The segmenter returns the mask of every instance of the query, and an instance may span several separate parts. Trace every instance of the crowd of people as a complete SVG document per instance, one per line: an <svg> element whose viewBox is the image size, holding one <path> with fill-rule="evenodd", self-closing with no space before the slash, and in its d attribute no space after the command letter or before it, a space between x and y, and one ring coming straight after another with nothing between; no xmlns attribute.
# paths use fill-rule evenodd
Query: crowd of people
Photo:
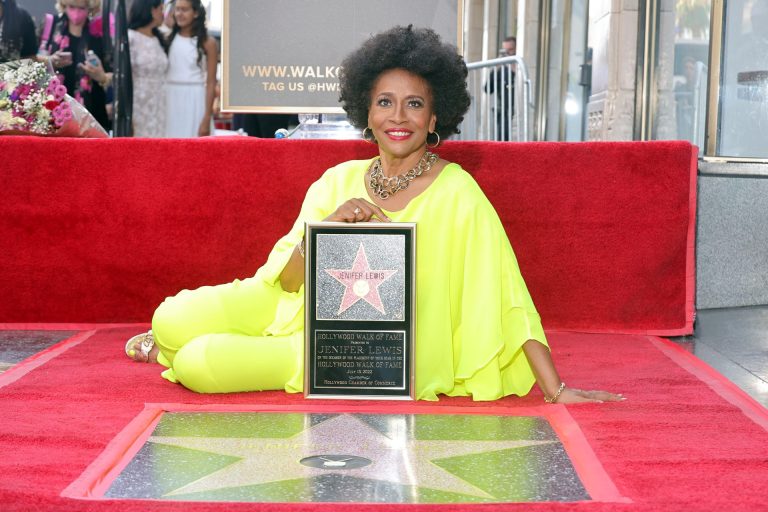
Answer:
<svg viewBox="0 0 768 512"><path fill-rule="evenodd" d="M208 34L205 8L200 0L133 0L128 3L128 41L130 50L133 96L130 135L137 137L166 137L183 138L212 135L214 131L214 108L217 96L217 70L219 51L217 40ZM29 58L48 63L67 88L68 94L83 104L105 130L110 131L112 123L113 81L110 56L104 56L101 0L55 0L55 14L47 15L37 28L31 16L14 0L0 0L0 62ZM495 110L499 140L510 140L510 128L515 106L509 89L514 87L514 72L507 69L494 78L493 72L484 89L496 99ZM298 124L297 115L263 114L235 114L231 122L233 130L260 137L273 137L276 130ZM503 44L504 55L515 55L515 38L506 38Z"/></svg>
<svg viewBox="0 0 768 512"><path fill-rule="evenodd" d="M216 96L216 71L219 51L216 39L208 34L206 26L206 11L200 0L132 0L128 12L128 32L133 90L132 135L138 137L194 137L212 135L214 103ZM100 0L56 0L54 14L47 15L38 29L27 11L14 0L0 0L0 62L30 58L46 63L65 85L70 96L81 103L108 132L111 127L112 80L114 76L103 46L103 32L112 24L102 20Z"/></svg>

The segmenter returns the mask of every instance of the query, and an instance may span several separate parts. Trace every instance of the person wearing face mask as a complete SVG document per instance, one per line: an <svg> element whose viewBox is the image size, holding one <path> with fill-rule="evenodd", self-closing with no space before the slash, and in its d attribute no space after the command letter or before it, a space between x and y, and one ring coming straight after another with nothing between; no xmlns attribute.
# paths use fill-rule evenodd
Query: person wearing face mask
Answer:
<svg viewBox="0 0 768 512"><path fill-rule="evenodd" d="M110 86L111 73L102 72L98 76L101 80L96 79L86 71L86 64L89 57L89 51L103 63L103 46L101 37L92 32L89 21L89 13L95 6L94 0L58 0L55 7L59 13L50 28L44 27L41 48L47 56L39 58L48 60L67 88L68 94L81 103L106 130L111 129L106 107L106 89ZM100 62L97 67L103 69Z"/></svg>

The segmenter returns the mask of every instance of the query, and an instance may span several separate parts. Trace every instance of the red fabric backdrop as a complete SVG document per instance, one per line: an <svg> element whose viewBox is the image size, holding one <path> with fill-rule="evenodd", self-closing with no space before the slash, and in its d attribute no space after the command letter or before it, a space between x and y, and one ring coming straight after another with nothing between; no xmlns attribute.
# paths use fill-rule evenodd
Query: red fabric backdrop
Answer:
<svg viewBox="0 0 768 512"><path fill-rule="evenodd" d="M361 141L273 140L234 137L185 140L153 140L131 139L95 140L0 137L0 289L0 322L147 322L158 303L179 290L251 276L262 263L274 243L292 225L308 185L330 166L349 159L371 157L377 148ZM695 202L696 149L686 142L546 143L448 142L438 152L471 172L499 212L516 252L526 281L548 329L679 334L693 330L693 234Z"/></svg>

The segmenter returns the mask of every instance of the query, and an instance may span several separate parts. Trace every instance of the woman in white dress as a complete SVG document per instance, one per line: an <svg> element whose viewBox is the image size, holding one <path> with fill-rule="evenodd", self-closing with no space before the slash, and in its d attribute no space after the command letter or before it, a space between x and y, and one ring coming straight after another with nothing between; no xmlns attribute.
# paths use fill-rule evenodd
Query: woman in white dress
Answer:
<svg viewBox="0 0 768 512"><path fill-rule="evenodd" d="M167 76L167 104L166 137L183 138L211 135L213 127L213 107L216 83L216 69L218 61L218 46L214 38L208 36L205 22L206 14L200 0L176 0L174 10L175 25L171 33L169 51L169 66Z"/></svg>
<svg viewBox="0 0 768 512"><path fill-rule="evenodd" d="M133 87L133 136L157 138L165 136L166 126L166 94L165 85L168 62L166 43L158 28L163 23L163 0L133 0L129 13L128 30Z"/></svg>

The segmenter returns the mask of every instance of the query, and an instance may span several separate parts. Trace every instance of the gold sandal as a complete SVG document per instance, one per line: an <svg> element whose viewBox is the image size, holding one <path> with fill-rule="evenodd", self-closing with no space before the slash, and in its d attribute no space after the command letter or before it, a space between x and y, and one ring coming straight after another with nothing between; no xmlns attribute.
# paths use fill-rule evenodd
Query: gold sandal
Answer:
<svg viewBox="0 0 768 512"><path fill-rule="evenodd" d="M155 344L154 338L151 329L145 333L138 334L132 337L126 342L125 349L126 355L132 360L140 362L149 362L149 355ZM135 358L136 354L136 349L134 348L137 343L140 344L139 349L146 359L142 361Z"/></svg>

